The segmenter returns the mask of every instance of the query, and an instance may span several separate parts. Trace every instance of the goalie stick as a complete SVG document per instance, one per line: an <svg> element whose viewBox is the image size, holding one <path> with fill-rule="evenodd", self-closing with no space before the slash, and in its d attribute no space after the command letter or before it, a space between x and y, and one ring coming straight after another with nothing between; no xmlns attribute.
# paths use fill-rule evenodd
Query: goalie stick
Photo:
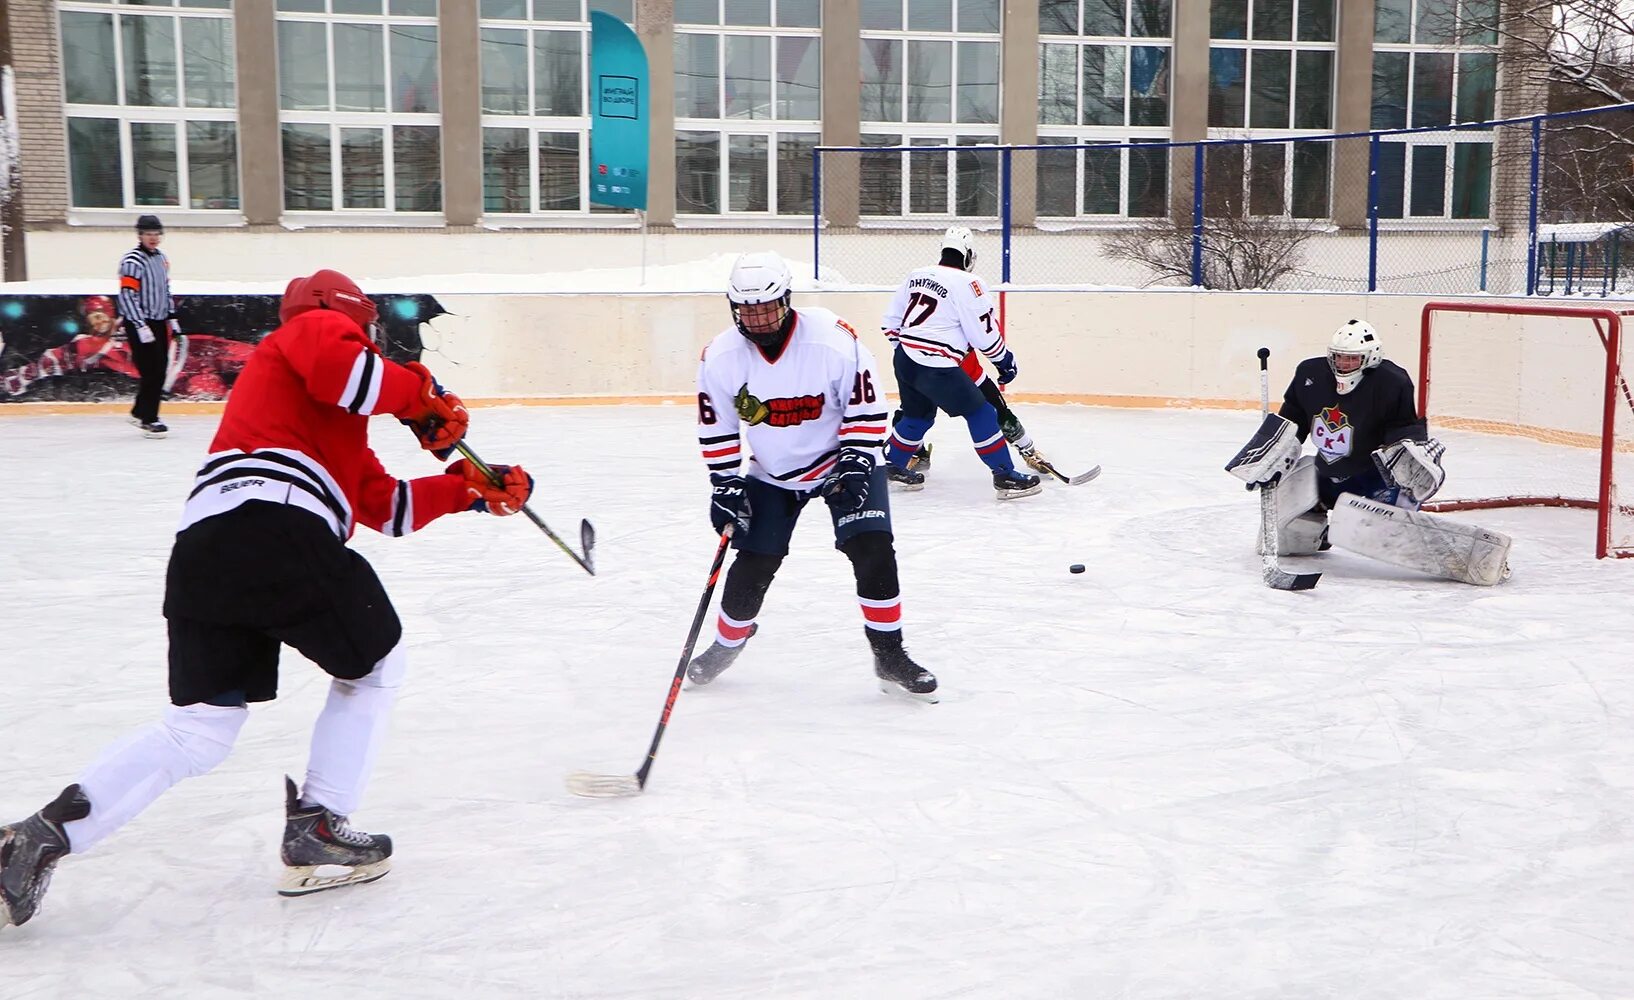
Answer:
<svg viewBox="0 0 1634 1000"><path fill-rule="evenodd" d="M1320 578L1321 573L1293 574L1282 570L1278 564L1277 502L1275 489L1269 484L1262 484L1259 490L1261 502L1261 541L1263 577L1266 585L1274 589L1289 591L1312 590ZM1262 418L1269 414L1268 367L1269 348L1261 347L1257 353L1260 369L1261 409Z"/></svg>
<svg viewBox="0 0 1634 1000"><path fill-rule="evenodd" d="M579 796L604 798L636 796L643 791L681 688L684 677L705 618L723 565L733 531L733 525L729 523L721 534L706 586L700 600L645 760L633 775L606 775L580 771L569 774L566 778L568 791Z"/></svg>
<svg viewBox="0 0 1634 1000"><path fill-rule="evenodd" d="M592 551L595 543L595 530L588 520L581 518L580 531L581 553L573 549L556 534L528 505L524 504L520 510L550 539L589 574L595 576ZM475 454L463 440L454 445L458 452L500 489L503 485L501 477Z"/></svg>

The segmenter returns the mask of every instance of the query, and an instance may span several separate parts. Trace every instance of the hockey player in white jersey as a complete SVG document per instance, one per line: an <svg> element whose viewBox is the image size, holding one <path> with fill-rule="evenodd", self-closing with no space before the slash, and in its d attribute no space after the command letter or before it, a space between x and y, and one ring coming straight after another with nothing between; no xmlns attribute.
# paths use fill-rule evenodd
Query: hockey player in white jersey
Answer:
<svg viewBox="0 0 1634 1000"><path fill-rule="evenodd" d="M1007 385L1017 376L1017 366L996 319L996 307L977 277L969 272L975 258L971 233L966 227L950 227L943 237L940 263L914 270L900 285L880 323L896 346L893 361L901 407L887 445L892 480L909 487L923 485L923 473L907 470L940 410L965 420L977 454L993 472L993 484L1001 499L1032 495L1041 490L1038 476L1017 472L996 409L960 365L972 348L987 358L999 373L999 385Z"/></svg>
<svg viewBox="0 0 1634 1000"><path fill-rule="evenodd" d="M1225 467L1253 488L1273 490L1278 555L1311 555L1335 546L1393 564L1472 584L1491 585L1507 579L1508 536L1419 510L1439 490L1445 475L1440 463L1445 447L1429 435L1427 423L1415 408L1412 376L1384 357L1378 332L1364 321L1350 320L1333 333L1326 356L1307 359L1297 366L1279 413L1268 414L1252 439ZM1301 454L1307 437L1318 449L1315 455Z"/></svg>
<svg viewBox="0 0 1634 1000"><path fill-rule="evenodd" d="M820 496L830 511L837 546L852 562L865 630L882 690L899 690L925 701L936 701L937 679L909 658L902 641L899 583L881 449L887 428L886 406L876 383L873 358L850 325L826 308L791 309L792 274L776 253L748 253L736 260L727 291L733 323L706 346L699 368L698 436L712 484L711 522L718 533L733 525L736 556L726 577L715 642L688 666L692 683L707 684L734 662L757 627L755 620L770 585L786 555L796 521L810 500ZM752 453L743 467L745 437Z"/></svg>

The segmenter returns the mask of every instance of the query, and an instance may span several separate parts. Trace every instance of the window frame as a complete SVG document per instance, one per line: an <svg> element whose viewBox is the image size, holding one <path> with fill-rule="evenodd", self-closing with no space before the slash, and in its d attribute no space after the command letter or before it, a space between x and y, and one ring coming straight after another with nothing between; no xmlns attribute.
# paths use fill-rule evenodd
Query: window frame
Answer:
<svg viewBox="0 0 1634 1000"><path fill-rule="evenodd" d="M282 157L282 134L285 125L327 126L330 136L330 209L290 208L287 202L287 181L280 188L280 211L284 218L313 218L326 221L349 217L393 217L412 222L435 222L445 218L446 200L440 196L441 208L421 211L397 209L395 127L432 127L438 130L437 184L444 185L446 145L443 124L443 84L440 61L443 41L437 16L382 14L333 14L333 0L325 0L325 12L275 11L274 45L277 45L277 24L285 22L319 23L325 26L326 93L330 110L283 109L281 67L278 71L280 154L280 177L289 173ZM384 75L382 79L386 109L379 111L336 111L336 25L380 25ZM437 31L437 110L430 112L403 112L392 110L392 30L394 26L429 27ZM382 131L383 207L345 208L342 129L374 129ZM383 12L391 9L388 1L382 4Z"/></svg>
<svg viewBox="0 0 1634 1000"><path fill-rule="evenodd" d="M133 211L156 209L195 225L237 225L243 222L243 173L237 103L238 93L236 55L233 51L232 100L225 108L188 106L183 21L189 18L227 22L229 47L237 44L232 8L193 6L171 0L162 3L136 5L100 0L63 0L53 6L54 28L61 37L63 14L95 14L109 17L113 43L115 104L69 103L66 98L67 55L59 55L58 82L64 87L62 137L67 163L63 183L69 221L105 222L116 218L122 224ZM172 21L176 76L177 98L174 106L126 104L125 57L120 18L164 17ZM121 207L78 206L74 202L71 135L72 120L115 120L118 131ZM234 131L234 168L238 206L225 208L193 207L192 174L187 129L189 122L232 124ZM132 125L169 125L175 133L177 202L173 205L137 203Z"/></svg>

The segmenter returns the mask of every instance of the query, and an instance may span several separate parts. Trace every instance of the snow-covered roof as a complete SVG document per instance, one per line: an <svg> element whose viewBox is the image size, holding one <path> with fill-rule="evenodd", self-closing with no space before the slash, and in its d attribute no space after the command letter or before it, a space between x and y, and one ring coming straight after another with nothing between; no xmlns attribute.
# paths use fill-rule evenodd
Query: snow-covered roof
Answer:
<svg viewBox="0 0 1634 1000"><path fill-rule="evenodd" d="M1580 243L1597 241L1615 232L1634 230L1634 223L1624 222L1584 222L1576 223L1539 225L1538 230L1539 243Z"/></svg>

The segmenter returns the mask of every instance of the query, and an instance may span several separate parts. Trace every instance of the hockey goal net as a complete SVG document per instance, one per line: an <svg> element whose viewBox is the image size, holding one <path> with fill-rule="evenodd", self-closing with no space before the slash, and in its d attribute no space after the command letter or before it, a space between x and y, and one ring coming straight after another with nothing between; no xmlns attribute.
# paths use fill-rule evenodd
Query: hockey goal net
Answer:
<svg viewBox="0 0 1634 1000"><path fill-rule="evenodd" d="M1431 434L1447 443L1445 484L1426 509L1443 511L1525 506L1580 507L1596 511L1597 556L1634 556L1634 392L1622 364L1628 324L1634 320L1634 303L1595 307L1435 301L1424 305L1421 322L1419 410L1428 420Z"/></svg>

